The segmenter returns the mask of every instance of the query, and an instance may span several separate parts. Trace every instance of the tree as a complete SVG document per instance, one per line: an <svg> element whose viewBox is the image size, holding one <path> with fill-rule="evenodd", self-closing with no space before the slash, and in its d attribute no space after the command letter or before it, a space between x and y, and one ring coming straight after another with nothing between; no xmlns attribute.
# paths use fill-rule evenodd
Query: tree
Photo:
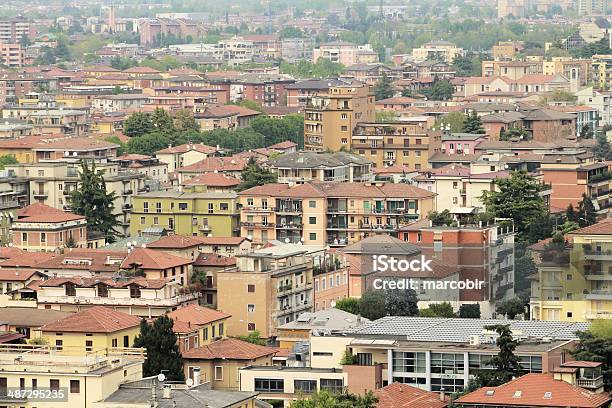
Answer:
<svg viewBox="0 0 612 408"><path fill-rule="evenodd" d="M337 301L334 308L356 315L360 315L360 300L357 298L348 297Z"/></svg>
<svg viewBox="0 0 612 408"><path fill-rule="evenodd" d="M253 344L264 346L266 345L266 344L265 340L261 338L261 335L259 331L256 330L251 332L247 335L240 336L236 336L237 339Z"/></svg>
<svg viewBox="0 0 612 408"><path fill-rule="evenodd" d="M191 130L198 132L200 131L200 126L194 116L192 110L182 109L175 113L174 120L174 126L179 132L183 132Z"/></svg>
<svg viewBox="0 0 612 408"><path fill-rule="evenodd" d="M298 399L290 404L290 408L375 408L377 405L378 399L372 391L368 391L362 396L349 393L331 393L322 389L321 391L311 395L307 398Z"/></svg>
<svg viewBox="0 0 612 408"><path fill-rule="evenodd" d="M518 357L514 353L518 343L512 336L512 332L509 325L493 325L491 326L484 326L486 330L494 331L498 333L496 343L499 347L499 351L497 355L491 358L488 362L495 370L480 370L476 375L482 386L498 386L503 384L520 375L520 366Z"/></svg>
<svg viewBox="0 0 612 408"><path fill-rule="evenodd" d="M172 134L175 130L173 119L170 116L167 111L161 108L156 108L151 115L151 122L154 130L163 134Z"/></svg>
<svg viewBox="0 0 612 408"><path fill-rule="evenodd" d="M145 135L153 130L153 124L151 120L150 114L141 112L135 112L126 119L124 123L124 135L131 137L135 137Z"/></svg>
<svg viewBox="0 0 612 408"><path fill-rule="evenodd" d="M500 191L484 191L481 198L487 209L494 217L511 219L513 221L518 240L529 240L528 226L536 220L546 218L550 221L544 202L540 194L542 187L538 180L524 171L514 171L509 178L498 178L494 181L496 188Z"/></svg>
<svg viewBox="0 0 612 408"><path fill-rule="evenodd" d="M515 319L516 316L525 312L525 309L523 301L517 298L513 298L511 299L505 300L501 302L496 305L496 313L503 315L510 319Z"/></svg>
<svg viewBox="0 0 612 408"><path fill-rule="evenodd" d="M581 361L589 361L602 362L602 373L604 381L604 387L607 392L612 391L612 320L606 320L602 319L593 321L590 328L586 331L576 333L580 341L577 346L576 350L572 354L575 359Z"/></svg>
<svg viewBox="0 0 612 408"><path fill-rule="evenodd" d="M14 156L10 155L2 155L4 156L0 156L0 170L4 169L6 165L12 165L17 164L19 163L17 159Z"/></svg>
<svg viewBox="0 0 612 408"><path fill-rule="evenodd" d="M603 160L608 160L612 159L612 148L608 139L605 131L597 133L596 139L597 143L593 151L596 157Z"/></svg>
<svg viewBox="0 0 612 408"><path fill-rule="evenodd" d="M117 155L119 156L123 155L126 151L126 146L124 142L117 136L115 135L110 135L112 136L105 137L104 140L108 142L117 144L119 146L117 150Z"/></svg>
<svg viewBox="0 0 612 408"><path fill-rule="evenodd" d="M465 318L480 319L481 315L480 304L476 303L477 304L462 304L459 309L459 317L461 318Z"/></svg>
<svg viewBox="0 0 612 408"><path fill-rule="evenodd" d="M383 291L379 291L369 290L362 294L360 306L361 315L366 318L371 320L375 320L385 316L386 314L386 303L385 294Z"/></svg>
<svg viewBox="0 0 612 408"><path fill-rule="evenodd" d="M438 129L445 128L448 126L450 127L450 132L457 133L463 131L463 124L467 116L462 112L456 111L444 115L439 119L436 122L434 126Z"/></svg>
<svg viewBox="0 0 612 408"><path fill-rule="evenodd" d="M286 26L280 31L279 35L281 39L290 38L301 38L305 35L304 34L300 28L292 26Z"/></svg>
<svg viewBox="0 0 612 408"><path fill-rule="evenodd" d="M239 191L245 190L254 187L277 182L277 175L271 172L270 170L262 168L252 157L247 165L241 173L241 182L238 187Z"/></svg>
<svg viewBox="0 0 612 408"><path fill-rule="evenodd" d="M388 316L416 316L419 314L417 293L412 289L403 290L397 289L392 290L387 290L386 294L385 311Z"/></svg>
<svg viewBox="0 0 612 408"><path fill-rule="evenodd" d="M431 100L438 101L450 100L452 98L453 90L453 85L447 80L434 80L432 87L429 89L423 90L421 93Z"/></svg>
<svg viewBox="0 0 612 408"><path fill-rule="evenodd" d="M397 121L397 112L394 110L379 110L375 112L375 119L376 123L387 123Z"/></svg>
<svg viewBox="0 0 612 408"><path fill-rule="evenodd" d="M482 124L482 121L475 110L474 110L466 116L463 126L463 133L480 134L486 134Z"/></svg>
<svg viewBox="0 0 612 408"><path fill-rule="evenodd" d="M413 97L414 95L413 91L409 88L405 88L401 90L401 96L404 97Z"/></svg>
<svg viewBox="0 0 612 408"><path fill-rule="evenodd" d="M134 339L134 347L146 348L147 356L143 366L143 377L155 376L163 372L169 381L184 381L183 363L177 340L177 337L173 330L173 320L166 315L162 315L155 320L152 325L148 324L143 318L140 325L140 334Z"/></svg>
<svg viewBox="0 0 612 408"><path fill-rule="evenodd" d="M456 316L452 307L449 302L444 302L442 303L431 303L428 308L419 310L419 317L442 317L451 318Z"/></svg>
<svg viewBox="0 0 612 408"><path fill-rule="evenodd" d="M580 139L592 139L594 135L594 134L593 130L589 124L584 124L581 129L580 132L580 136L579 134Z"/></svg>
<svg viewBox="0 0 612 408"><path fill-rule="evenodd" d="M566 209L565 213L565 217L567 221L572 222L578 222L579 216L579 215L575 210L573 204L570 203Z"/></svg>
<svg viewBox="0 0 612 408"><path fill-rule="evenodd" d="M390 98L394 96L394 92L391 79L387 75L383 73L383 75L380 79L376 84L374 88L375 99L380 100Z"/></svg>
<svg viewBox="0 0 612 408"><path fill-rule="evenodd" d="M428 218L432 223L433 226L451 226L455 221L447 208L441 212L432 211L428 214Z"/></svg>
<svg viewBox="0 0 612 408"><path fill-rule="evenodd" d="M173 141L168 137L159 133L150 133L139 137L132 137L127 144L127 149L129 153L152 155L157 151L167 147Z"/></svg>
<svg viewBox="0 0 612 408"><path fill-rule="evenodd" d="M501 141L520 141L529 139L529 134L527 130L521 127L518 128L514 128L507 130L501 130L499 138Z"/></svg>
<svg viewBox="0 0 612 408"><path fill-rule="evenodd" d="M120 224L117 219L117 215L113 214L114 208L115 192L108 193L106 189L106 184L103 170L96 170L95 161L89 167L86 161L81 160L81 170L79 174L79 188L71 192L71 203L73 211L76 214L85 216L88 228L96 232L103 234L106 240L110 242L114 241L118 232L114 229Z"/></svg>
<svg viewBox="0 0 612 408"><path fill-rule="evenodd" d="M584 227L595 224L597 221L597 216L595 208L590 198L583 192L582 199L579 203L577 211L578 220L577 221L580 227Z"/></svg>

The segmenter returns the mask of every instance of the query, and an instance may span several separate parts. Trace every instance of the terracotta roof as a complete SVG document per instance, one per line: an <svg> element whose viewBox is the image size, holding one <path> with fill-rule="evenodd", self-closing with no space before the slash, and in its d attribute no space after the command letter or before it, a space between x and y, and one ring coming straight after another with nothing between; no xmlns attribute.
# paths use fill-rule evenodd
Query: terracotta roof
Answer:
<svg viewBox="0 0 612 408"><path fill-rule="evenodd" d="M236 186L240 184L240 180L234 177L221 173L206 173L189 179L183 182L183 185L203 185L213 187L229 187Z"/></svg>
<svg viewBox="0 0 612 408"><path fill-rule="evenodd" d="M24 254L26 251L16 247L0 247L0 259L7 259Z"/></svg>
<svg viewBox="0 0 612 408"><path fill-rule="evenodd" d="M243 237L200 237L205 245L240 245L247 238Z"/></svg>
<svg viewBox="0 0 612 408"><path fill-rule="evenodd" d="M187 236L174 234L170 235L164 236L157 240L147 244L147 248L155 248L178 249L182 249L202 245L204 244L202 237L192 236Z"/></svg>
<svg viewBox="0 0 612 408"><path fill-rule="evenodd" d="M177 308L176 310L172 311L167 314L171 319L179 321L191 323L193 325L205 325L217 321L231 317L231 315L212 309L193 304L191 304L186 306Z"/></svg>
<svg viewBox="0 0 612 408"><path fill-rule="evenodd" d="M125 268L129 269L134 265L142 269L165 270L177 266L186 265L192 262L188 259L147 248L134 248L124 260L121 265L121 268Z"/></svg>
<svg viewBox="0 0 612 408"><path fill-rule="evenodd" d="M612 218L606 218L600 221L595 224L578 229L570 232L569 234L574 235L612 235Z"/></svg>
<svg viewBox="0 0 612 408"><path fill-rule="evenodd" d="M32 269L8 269L0 268L0 281L25 281L29 279L38 272Z"/></svg>
<svg viewBox="0 0 612 408"><path fill-rule="evenodd" d="M17 211L18 218L14 223L33 223L37 222L48 223L55 223L79 220L85 220L84 216L74 214L62 211L40 203L34 203Z"/></svg>
<svg viewBox="0 0 612 408"><path fill-rule="evenodd" d="M173 332L179 334L183 334L196 332L199 330L198 326L193 326L188 322L186 322L175 320L173 322Z"/></svg>
<svg viewBox="0 0 612 408"><path fill-rule="evenodd" d="M484 387L461 397L455 401L459 404L477 404L481 406L496 406L545 407L549 408L562 407L589 408L606 406L612 399L608 393L594 393L560 380L556 380L549 374L530 373L497 387Z"/></svg>
<svg viewBox="0 0 612 408"><path fill-rule="evenodd" d="M193 150L197 151L201 153L209 154L213 154L217 152L217 148L200 143L195 144L190 143L184 144L176 146L170 146L167 148L154 152L157 154L168 154L185 153Z"/></svg>
<svg viewBox="0 0 612 408"><path fill-rule="evenodd" d="M156 74L162 72L160 71L149 67L143 66L145 67L132 67L124 70L123 72L126 73L135 73Z"/></svg>
<svg viewBox="0 0 612 408"><path fill-rule="evenodd" d="M133 277L125 279L102 278L94 277L72 276L70 277L53 277L41 282L38 286L41 287L58 287L63 286L67 283L72 283L76 286L81 287L93 287L100 284L115 288L123 288L135 285L145 289L160 289L167 285L167 279L147 279L144 277Z"/></svg>
<svg viewBox="0 0 612 408"><path fill-rule="evenodd" d="M393 383L375 391L374 393L378 399L377 407L382 408L444 408L448 405L446 401L441 401L438 393L423 390L419 388L411 386L407 384L397 383Z"/></svg>
<svg viewBox="0 0 612 408"><path fill-rule="evenodd" d="M241 106L237 105L224 105L223 107L228 111L230 112L237 113L239 118L240 117L253 116L261 115L262 113L258 111Z"/></svg>
<svg viewBox="0 0 612 408"><path fill-rule="evenodd" d="M280 142L267 147L270 149L286 149L290 148L297 147L297 144L295 142L286 140L288 141L286 141Z"/></svg>
<svg viewBox="0 0 612 408"><path fill-rule="evenodd" d="M470 175L470 168L466 166L459 164L448 164L438 168L429 169L420 171L421 174L415 178L415 180L422 181L431 179L430 175L433 177L439 176L442 177L466 177Z"/></svg>
<svg viewBox="0 0 612 408"><path fill-rule="evenodd" d="M113 333L122 330L138 326L140 323L140 318L136 316L131 315L108 308L100 306L89 308L70 316L45 325L41 327L41 331L46 332L64 332L97 333Z"/></svg>
<svg viewBox="0 0 612 408"><path fill-rule="evenodd" d="M46 261L57 255L51 252L25 252L23 253L0 261L0 268L5 268L33 267L41 262Z"/></svg>
<svg viewBox="0 0 612 408"><path fill-rule="evenodd" d="M247 166L247 161L241 158L231 156L233 157L209 157L188 166L182 167L177 169L178 172L185 172L206 173L230 171L241 171Z"/></svg>
<svg viewBox="0 0 612 408"><path fill-rule="evenodd" d="M189 350L182 355L184 359L201 359L208 360L217 359L240 360L251 360L267 356L271 356L275 354L276 348L258 345L232 338L229 338L216 341L208 345Z"/></svg>
<svg viewBox="0 0 612 408"><path fill-rule="evenodd" d="M91 137L74 137L53 141L40 143L32 149L36 151L41 150L63 150L80 151L95 150L116 148L120 147L118 144L109 142Z"/></svg>
<svg viewBox="0 0 612 408"><path fill-rule="evenodd" d="M230 257L217 254L213 253L200 253L193 265L196 266L221 267L232 266L236 266L236 261L235 257Z"/></svg>
<svg viewBox="0 0 612 408"><path fill-rule="evenodd" d="M69 269L84 270L98 273L101 272L115 272L119 270L121 262L128 256L127 250L84 249L78 248L71 248L66 250L61 254L55 254L52 258L43 260L36 264L36 268L45 270L56 269Z"/></svg>

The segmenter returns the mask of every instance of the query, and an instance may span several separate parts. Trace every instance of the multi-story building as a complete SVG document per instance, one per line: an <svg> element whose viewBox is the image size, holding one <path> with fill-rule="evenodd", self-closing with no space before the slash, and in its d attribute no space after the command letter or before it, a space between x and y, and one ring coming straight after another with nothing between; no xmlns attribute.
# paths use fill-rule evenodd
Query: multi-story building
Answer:
<svg viewBox="0 0 612 408"><path fill-rule="evenodd" d="M19 43L24 36L28 38L33 39L36 35L36 27L33 22L22 17L17 17L10 19L4 19L0 20L0 43Z"/></svg>
<svg viewBox="0 0 612 408"><path fill-rule="evenodd" d="M284 75L258 74L253 74L249 75L245 75L232 82L231 87L231 93L230 97L232 101L236 101L247 100L255 102L259 106L271 107L278 106L285 106L287 103L286 87L296 81L292 78Z"/></svg>
<svg viewBox="0 0 612 408"><path fill-rule="evenodd" d="M321 58L327 59L332 62L339 63L345 66L349 66L357 64L366 64L378 62L379 58L378 54L374 51L370 45L357 45L345 42L339 42L335 43L321 44L318 48L314 48L313 53L313 62L317 62Z"/></svg>
<svg viewBox="0 0 612 408"><path fill-rule="evenodd" d="M214 147L201 144L188 143L183 145L173 146L171 145L164 149L155 152L155 156L162 162L168 164L168 172L170 173L174 172L177 168L188 166L198 162L206 158L218 155L219 149Z"/></svg>
<svg viewBox="0 0 612 408"><path fill-rule="evenodd" d="M172 319L175 323L173 328L175 331L181 326L183 326L183 332L188 332L195 331L195 336L185 338L179 343L179 347L182 353L194 349L207 346L220 339L226 338L226 331L227 321L230 315L216 310L200 306L197 304L190 304L178 308L168 313L168 317Z"/></svg>
<svg viewBox="0 0 612 408"><path fill-rule="evenodd" d="M592 78L593 82L604 88L609 88L612 83L612 55L594 55L592 58Z"/></svg>
<svg viewBox="0 0 612 408"><path fill-rule="evenodd" d="M331 87L340 86L351 86L352 81L345 79L330 78L325 80L317 80L315 79L299 81L286 86L287 96L287 107L305 107L312 104L311 103L312 98L320 94L326 94Z"/></svg>
<svg viewBox="0 0 612 408"><path fill-rule="evenodd" d="M452 63L455 58L464 54L464 50L462 48L458 48L455 43L444 41L432 41L422 45L421 47L413 49L412 54L413 60L418 62L438 58L448 63Z"/></svg>
<svg viewBox="0 0 612 408"><path fill-rule="evenodd" d="M608 319L612 317L612 289L610 282L612 269L612 219L608 218L594 224L568 233L568 246L562 249L545 246L539 257L538 274L532 285L532 297L530 303L531 318L535 320L546 320L578 322L599 319Z"/></svg>
<svg viewBox="0 0 612 408"><path fill-rule="evenodd" d="M498 18L504 18L512 16L519 18L525 17L526 11L526 0L518 0L514 1L510 0L497 0L497 14Z"/></svg>
<svg viewBox="0 0 612 408"><path fill-rule="evenodd" d="M68 246L81 247L87 247L86 217L62 211L40 203L37 203L17 210L17 218L13 220L11 227L12 243L15 247L29 251L35 251L52 252Z"/></svg>
<svg viewBox="0 0 612 408"><path fill-rule="evenodd" d="M351 137L350 146L355 152L366 159L371 160L376 168L382 168L392 166L402 166L411 170L419 170L427 168L430 151L433 152L439 148L441 135L433 131L429 131L418 125L400 122L380 123L367 122L363 121L355 126Z"/></svg>
<svg viewBox="0 0 612 408"><path fill-rule="evenodd" d="M18 121L17 122L5 121L6 123L0 124L0 139L13 139L26 137L31 135L33 129L32 125L24 122Z"/></svg>
<svg viewBox="0 0 612 408"><path fill-rule="evenodd" d="M375 110L374 97L368 85L355 83L330 87L326 93L313 96L305 110L304 133L305 150L323 151L327 149L336 151L342 148L350 149L352 133L359 122L373 122L375 118Z"/></svg>
<svg viewBox="0 0 612 408"><path fill-rule="evenodd" d="M236 192L207 192L191 193L175 191L157 191L142 194L134 197L130 226L130 235L137 235L145 229L154 226L162 227L180 235L199 236L229 237L237 235L239 211L237 206L238 201Z"/></svg>
<svg viewBox="0 0 612 408"><path fill-rule="evenodd" d="M20 44L16 44L4 43L0 42L0 64L12 68L19 68L24 65L25 53L23 49Z"/></svg>
<svg viewBox="0 0 612 408"><path fill-rule="evenodd" d="M117 112L132 109L139 109L149 101L149 96L145 94L125 93L114 95L107 95L99 96L93 99L91 106L92 110L97 110L105 113L110 112Z"/></svg>
<svg viewBox="0 0 612 408"><path fill-rule="evenodd" d="M324 255L324 246L286 244L261 249L236 256L236 267L217 271L218 309L231 315L228 324L228 336L244 335L258 330L262 338L270 338L276 336L278 326L295 320L300 313L312 310L313 300L313 263Z"/></svg>
<svg viewBox="0 0 612 408"><path fill-rule="evenodd" d="M342 246L352 243L372 234L386 233L395 234L402 223L426 217L428 213L434 209L435 194L407 184L310 182L296 185L280 184L268 184L243 191L239 194L241 221L241 236L250 236L254 243L264 243L270 240L275 240L316 245Z"/></svg>
<svg viewBox="0 0 612 408"><path fill-rule="evenodd" d="M141 174L146 180L155 180L164 183L168 181L168 164L160 161L159 158L146 155L136 154L125 154L110 161L119 163L120 169L129 170Z"/></svg>
<svg viewBox="0 0 612 408"><path fill-rule="evenodd" d="M281 55L282 59L290 63L294 63L301 60L311 61L313 57L314 40L311 38L286 38L281 40Z"/></svg>
<svg viewBox="0 0 612 408"><path fill-rule="evenodd" d="M602 91L596 90L592 87L588 87L576 92L577 100L577 104L584 105L594 108L597 110L598 121L601 126L612 124L612 93L609 91Z"/></svg>
<svg viewBox="0 0 612 408"><path fill-rule="evenodd" d="M302 183L308 181L360 182L367 182L372 180L372 163L368 160L347 152L323 153L302 151L285 154L269 161L268 166L278 177L278 182L283 183Z"/></svg>
<svg viewBox="0 0 612 408"><path fill-rule="evenodd" d="M607 14L607 0L580 0L577 2L578 8L578 12L580 16L599 16Z"/></svg>
<svg viewBox="0 0 612 408"><path fill-rule="evenodd" d="M160 280L164 281L168 279L178 282L183 286L187 286L191 281L193 260L163 252L150 249L145 247L133 248L121 263L121 268L128 271L135 276L142 276L152 280ZM187 288L193 293L199 293L193 288Z"/></svg>

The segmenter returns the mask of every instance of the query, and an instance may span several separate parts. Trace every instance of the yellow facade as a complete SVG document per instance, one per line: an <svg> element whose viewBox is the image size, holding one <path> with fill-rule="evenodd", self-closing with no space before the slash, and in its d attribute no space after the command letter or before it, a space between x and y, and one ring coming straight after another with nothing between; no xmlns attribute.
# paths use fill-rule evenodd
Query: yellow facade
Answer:
<svg viewBox="0 0 612 408"><path fill-rule="evenodd" d="M80 354L84 351L91 352L96 352L99 350L114 348L133 347L135 337L140 333L139 325L125 329L110 333L61 332L41 332L41 337L45 340L48 345L63 349L62 350L65 354L76 355Z"/></svg>
<svg viewBox="0 0 612 408"><path fill-rule="evenodd" d="M173 191L161 191L148 193L134 197L130 226L130 235L137 235L143 230L150 227L162 227L181 235L196 236L206 236L225 237L236 236L238 232L238 223L239 211L237 207L237 194L233 192L214 192L188 193Z"/></svg>

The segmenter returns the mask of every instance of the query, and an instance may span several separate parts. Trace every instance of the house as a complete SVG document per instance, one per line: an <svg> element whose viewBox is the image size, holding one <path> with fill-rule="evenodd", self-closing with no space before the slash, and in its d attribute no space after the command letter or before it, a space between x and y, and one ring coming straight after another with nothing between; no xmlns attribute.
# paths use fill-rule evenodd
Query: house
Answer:
<svg viewBox="0 0 612 408"><path fill-rule="evenodd" d="M397 382L375 390L374 394L378 399L377 408L446 408L448 404L443 394L426 391L414 386Z"/></svg>
<svg viewBox="0 0 612 408"><path fill-rule="evenodd" d="M255 365L272 366L272 358L277 352L276 348L249 343L235 338L228 338L215 341L209 344L188 351L182 354L186 378L194 378L194 372L198 370L201 381L210 381L212 389L223 390L240 390L239 369Z"/></svg>
<svg viewBox="0 0 612 408"><path fill-rule="evenodd" d="M31 283L46 278L46 275L34 269L10 269L0 268L0 294L7 294L15 290L28 286Z"/></svg>
<svg viewBox="0 0 612 408"><path fill-rule="evenodd" d="M40 329L41 337L57 349L69 353L79 354L84 350L89 353L102 349L122 347L128 348L133 346L135 337L140 333L140 318L102 306L96 306L43 325Z"/></svg>
<svg viewBox="0 0 612 408"><path fill-rule="evenodd" d="M197 332L197 338L184 339L179 345L182 353L192 349L208 345L217 340L227 338L227 333L225 329L228 319L231 315L212 309L200 306L195 304L191 304L177 309L168 313L167 316L180 326L186 325L190 328L195 328Z"/></svg>
<svg viewBox="0 0 612 408"><path fill-rule="evenodd" d="M174 146L170 145L166 148L155 152L155 156L162 162L168 164L168 172L171 173L180 167L185 167L200 161L205 158L217 155L219 148L209 146L202 144L197 144L189 143L184 145Z"/></svg>
<svg viewBox="0 0 612 408"><path fill-rule="evenodd" d="M26 340L30 340L37 330L44 325L72 315L73 313L49 309L41 309L30 307L11 307L2 307L2 323L0 327L4 327L5 331L12 332L16 332L22 334Z"/></svg>
<svg viewBox="0 0 612 408"><path fill-rule="evenodd" d="M171 278L182 285L186 285L190 280L192 268L192 260L163 252L147 248L134 248L121 264L121 268L138 272L143 274L148 279L162 279Z"/></svg>
<svg viewBox="0 0 612 408"><path fill-rule="evenodd" d="M179 184L195 176L207 173L222 173L240 179L242 170L247 166L248 162L247 160L236 156L231 156L229 157L208 157L189 165L185 165L176 169L178 176L178 180Z"/></svg>
<svg viewBox="0 0 612 408"><path fill-rule="evenodd" d="M202 292L205 304L215 308L217 307L217 273L220 271L236 267L236 258L232 256L226 256L215 253L208 253L204 252L199 254L193 265L194 269L194 274L203 275L205 276L205 281L203 285Z"/></svg>
<svg viewBox="0 0 612 408"><path fill-rule="evenodd" d="M182 184L183 191L190 192L202 192L207 191L222 192L235 191L241 182L238 178L221 173L206 173L185 180Z"/></svg>

